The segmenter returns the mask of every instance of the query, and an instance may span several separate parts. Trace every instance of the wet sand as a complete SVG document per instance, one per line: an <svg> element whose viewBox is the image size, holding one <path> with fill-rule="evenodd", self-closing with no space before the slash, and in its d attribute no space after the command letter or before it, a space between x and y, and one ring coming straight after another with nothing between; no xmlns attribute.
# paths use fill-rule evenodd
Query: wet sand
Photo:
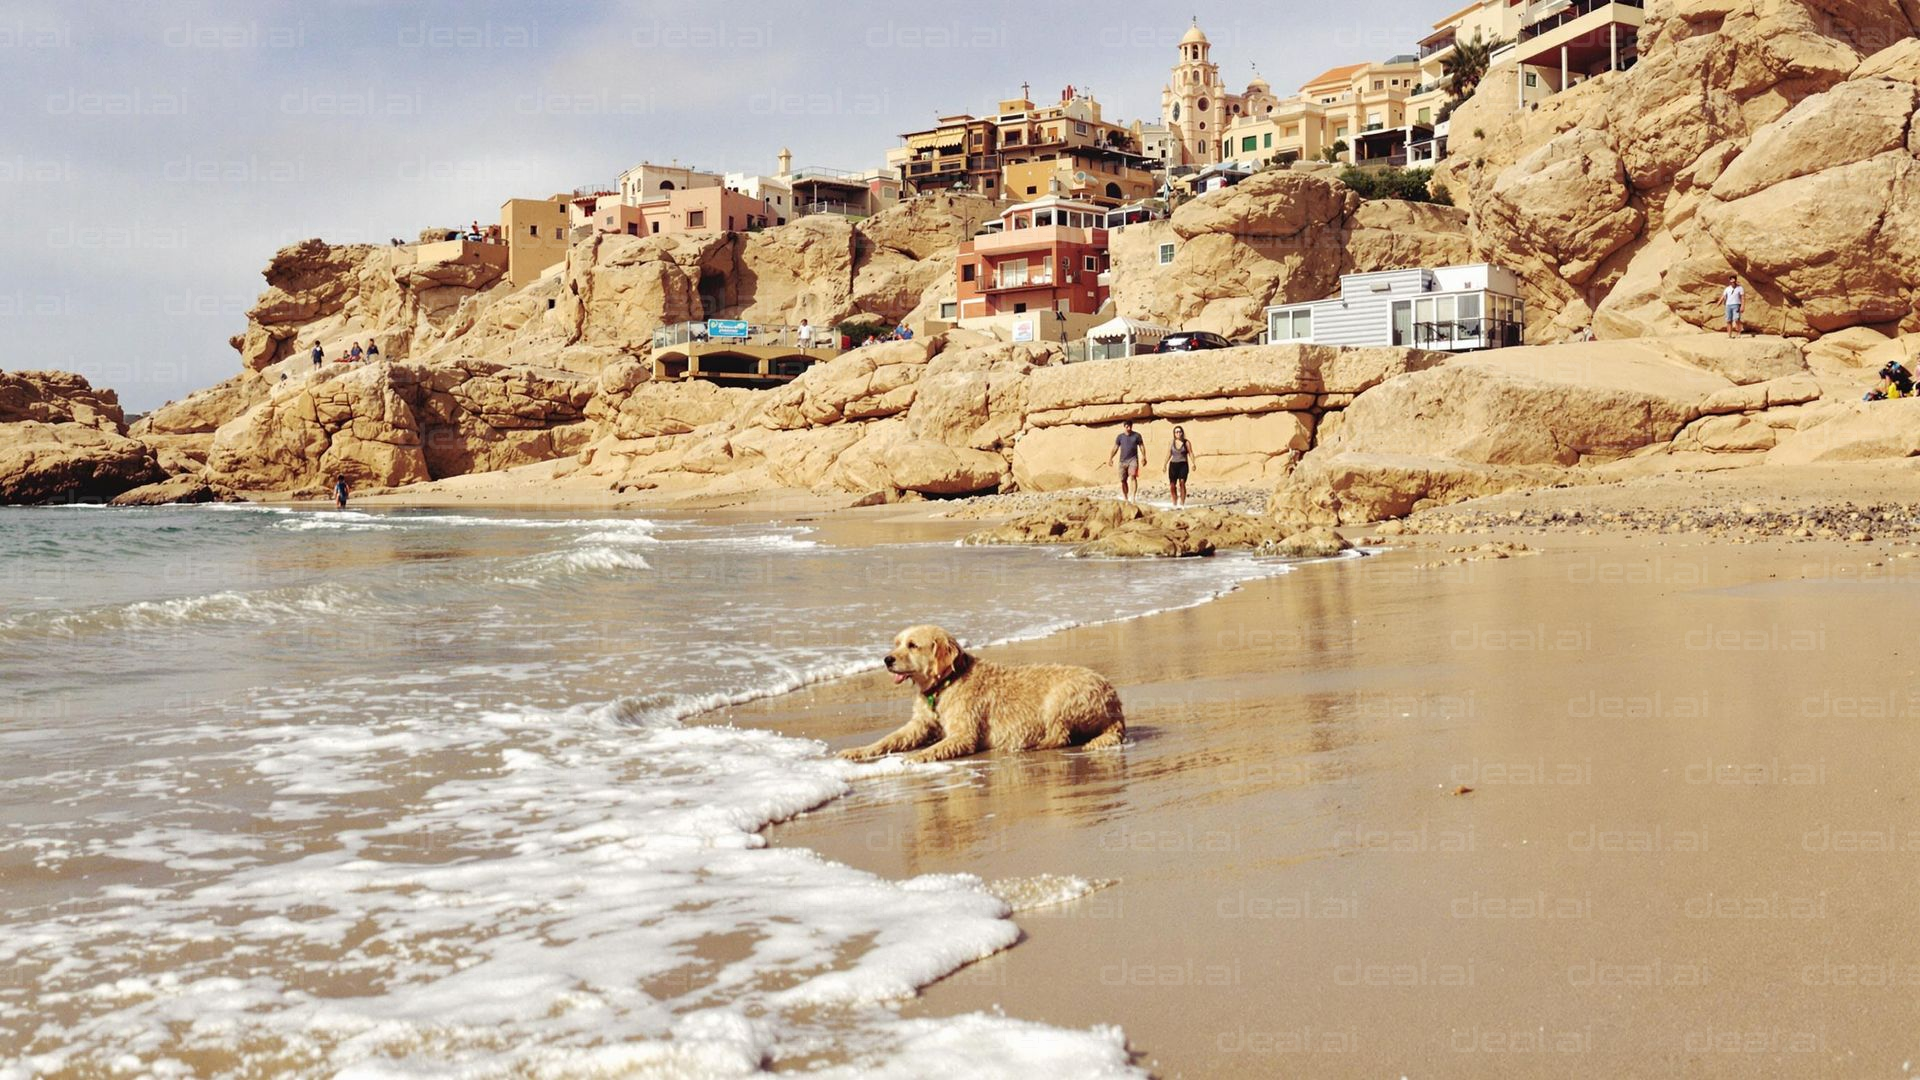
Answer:
<svg viewBox="0 0 1920 1080"><path fill-rule="evenodd" d="M1920 594L1920 559L1894 559L1888 544L1690 544L1684 537L1526 536L1543 555L1422 569L1430 550L1312 565L1205 606L986 651L996 661L1080 661L1113 675L1127 704L1132 740L1122 751L978 756L940 774L884 781L774 830L772 839L893 876L963 871L994 879L1051 872L1117 882L1079 901L1019 915L1026 940L931 987L907 1011L937 1016L988 1008L1059 1025L1119 1024L1156 1076L1186 1076L1896 1075L1920 1054L1920 942L1916 944L1920 695L1907 616ZM901 722L910 701L877 672L713 717L854 745Z"/></svg>

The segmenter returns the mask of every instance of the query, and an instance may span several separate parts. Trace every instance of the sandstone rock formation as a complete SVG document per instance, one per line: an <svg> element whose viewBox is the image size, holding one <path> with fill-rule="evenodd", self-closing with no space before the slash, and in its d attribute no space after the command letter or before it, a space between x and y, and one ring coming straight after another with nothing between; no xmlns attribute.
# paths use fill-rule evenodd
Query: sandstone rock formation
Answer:
<svg viewBox="0 0 1920 1080"><path fill-rule="evenodd" d="M1603 337L1665 335L1718 323L1720 289L1732 273L1745 282L1749 325L1805 339L1859 325L1920 329L1912 298L1920 283L1920 210L1909 178L1915 163L1908 135L1920 91L1920 47L1912 8L1815 0L1714 0L1650 7L1635 68L1599 77L1516 113L1511 66L1496 67L1451 120L1450 155L1440 179L1468 202L1476 254L1521 272L1529 295L1529 335L1550 338L1590 325Z"/></svg>
<svg viewBox="0 0 1920 1080"><path fill-rule="evenodd" d="M123 413L112 390L96 390L80 375L54 371L0 372L0 504L103 500L165 476L147 445L127 437Z"/></svg>
<svg viewBox="0 0 1920 1080"><path fill-rule="evenodd" d="M129 434L153 448L163 469L174 475L195 473L205 466L215 432L220 426L237 417L267 396L270 384L263 376L248 371L177 401L170 402L144 415L129 428Z"/></svg>
<svg viewBox="0 0 1920 1080"><path fill-rule="evenodd" d="M1178 557L1211 555L1217 550L1271 548L1281 543L1281 532L1275 525L1250 516L1208 508L1186 511L1160 511L1111 499L1063 498L1036 512L968 534L962 542L972 545L1035 544L1074 545L1078 555L1110 557Z"/></svg>
<svg viewBox="0 0 1920 1080"><path fill-rule="evenodd" d="M457 365L370 364L275 385L265 399L215 431L208 454L207 475L242 490L294 490L344 477L357 486L394 486L469 472L502 469L576 452L590 434L584 417L595 380L572 373L467 361Z"/></svg>
<svg viewBox="0 0 1920 1080"><path fill-rule="evenodd" d="M1178 208L1169 220L1127 226L1110 235L1114 306L1120 314L1177 328L1213 330L1236 340L1254 337L1264 329L1264 308L1272 304L1317 299L1336 294L1340 274L1418 265L1442 265L1465 261L1470 251L1464 210L1394 201L1364 201L1342 182L1328 177L1272 170L1256 174L1237 186L1196 198ZM1161 265L1158 250L1173 243L1173 262Z"/></svg>
<svg viewBox="0 0 1920 1080"><path fill-rule="evenodd" d="M187 477L175 477L171 479L138 487L116 496L109 503L115 506L152 506L178 504L228 503L245 501L244 497L231 488L200 479Z"/></svg>

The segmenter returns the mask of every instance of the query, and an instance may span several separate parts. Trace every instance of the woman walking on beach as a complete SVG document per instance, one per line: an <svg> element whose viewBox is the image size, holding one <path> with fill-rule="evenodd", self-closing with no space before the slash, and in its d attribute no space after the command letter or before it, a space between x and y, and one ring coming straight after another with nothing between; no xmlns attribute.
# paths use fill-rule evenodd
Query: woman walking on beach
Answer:
<svg viewBox="0 0 1920 1080"><path fill-rule="evenodd" d="M334 496L336 509L341 510L346 509L348 498L348 486L344 477L337 477L334 486Z"/></svg>
<svg viewBox="0 0 1920 1080"><path fill-rule="evenodd" d="M1168 476L1173 508L1179 509L1185 506L1187 495L1187 483L1193 450L1181 426L1173 428L1171 448L1168 453Z"/></svg>

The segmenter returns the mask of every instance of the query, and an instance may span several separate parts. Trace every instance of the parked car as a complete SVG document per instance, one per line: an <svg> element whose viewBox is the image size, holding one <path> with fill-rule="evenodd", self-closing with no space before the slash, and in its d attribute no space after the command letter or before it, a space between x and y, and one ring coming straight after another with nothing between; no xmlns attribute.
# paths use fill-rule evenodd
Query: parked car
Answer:
<svg viewBox="0 0 1920 1080"><path fill-rule="evenodd" d="M1233 343L1217 333L1202 331L1184 331L1168 335L1161 342L1156 351L1160 353L1186 352L1226 348L1232 347Z"/></svg>

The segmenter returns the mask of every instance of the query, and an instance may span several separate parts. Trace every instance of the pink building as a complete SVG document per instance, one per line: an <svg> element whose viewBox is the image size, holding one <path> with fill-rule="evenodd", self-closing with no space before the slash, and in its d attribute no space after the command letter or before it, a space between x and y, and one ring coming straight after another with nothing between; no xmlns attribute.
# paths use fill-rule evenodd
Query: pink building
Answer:
<svg viewBox="0 0 1920 1080"><path fill-rule="evenodd" d="M593 224L596 231L640 236L682 234L692 235L755 230L769 227L775 220L765 201L721 186L671 191L668 195L634 205L625 204L616 196L603 197L597 202Z"/></svg>

